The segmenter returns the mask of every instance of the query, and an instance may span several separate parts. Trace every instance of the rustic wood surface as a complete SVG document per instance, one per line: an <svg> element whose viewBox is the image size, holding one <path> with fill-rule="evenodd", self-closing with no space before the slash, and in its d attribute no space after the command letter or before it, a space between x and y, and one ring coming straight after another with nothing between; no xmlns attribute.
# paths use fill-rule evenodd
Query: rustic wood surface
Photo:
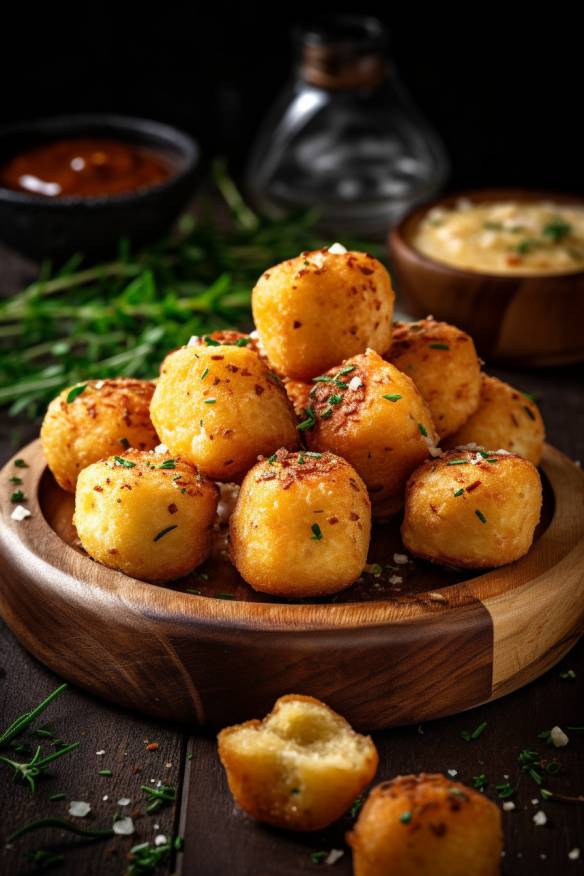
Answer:
<svg viewBox="0 0 584 876"><path fill-rule="evenodd" d="M8 768L0 764L0 811L3 815L0 840L31 819L66 814L69 800L86 800L92 804L92 814L77 822L88 827L109 826L118 798L131 797L130 810L144 812L144 797L138 786L160 780L177 787L177 804L152 815L135 816L136 834L87 845L53 830L31 835L0 851L0 872L8 876L37 872L26 855L36 849L64 849L65 861L48 872L68 874L124 874L127 864L125 856L131 844L178 831L185 839L184 853L159 868L158 874L182 873L188 876L282 876L320 871L310 858L312 851L346 849L343 857L330 873L350 874L350 857L342 836L351 823L350 815L322 834L293 836L255 824L234 809L216 753L212 734L139 716L70 687L36 724L46 723L67 741L81 741L80 748L55 763L49 777L39 780L36 795L21 784L12 784ZM469 782L482 772L488 779L486 794L496 799L495 787L507 774L512 782L520 775L516 756L526 747L559 760L562 772L545 779L550 790L569 796L584 793L584 734L572 731L567 748L549 751L536 734L553 726L583 725L584 646L581 641L559 664L536 681L502 699L453 717L373 734L381 757L377 780L412 771L456 769L461 780ZM503 813L506 853L502 863L505 876L581 873L584 862L584 806L573 803L541 802L535 782L522 773L516 796L516 811ZM537 395L548 427L548 440L572 458L584 460L583 400L584 368L578 367L544 371L496 371L497 375ZM60 679L27 654L3 626L0 641L0 725L4 728L17 714L35 705L58 684ZM3 416L0 426L1 463L37 434L38 425L12 421ZM22 262L0 257L4 271L0 284L7 292L17 287L23 272ZM473 729L486 720L488 726L478 740L467 743L460 738L461 731ZM545 827L536 827L531 818L541 808L549 817ZM583 849L580 861L569 861L567 852L576 847ZM49 796L63 791L66 801L49 802ZM571 668L577 678L564 680L559 676ZM154 752L146 750L146 740L160 744ZM113 777L98 776L99 769L111 768Z"/></svg>
<svg viewBox="0 0 584 876"><path fill-rule="evenodd" d="M485 358L523 365L557 365L584 360L584 340L581 329L581 322L584 315L584 271L554 276L491 275L460 269L434 260L418 252L411 244L416 228L428 209L426 205L410 214L390 232L389 241L393 273L408 311L420 319L431 313L436 318L456 324L472 335L480 355ZM582 199L575 196L535 192L521 189L492 190L477 192L462 192L462 196L482 202L508 200L534 201L547 200L582 205ZM450 195L436 202L448 207L453 206L459 195Z"/></svg>
<svg viewBox="0 0 584 876"><path fill-rule="evenodd" d="M169 587L154 586L97 564L81 551L72 522L72 496L58 488L46 466L39 439L16 452L28 467L18 470L12 457L0 474L5 483L18 471L32 516L24 522L11 521L10 491L0 492L0 614L25 648L69 682L133 710L186 723L220 727L266 713L278 697L292 690L314 695L330 704L359 729L371 730L436 718L473 707L524 685L558 661L584 631L584 474L564 455L546 444L541 467L546 484L542 523L529 554L514 564L481 574L444 576L429 564L409 563L399 571L403 581L398 592L384 591L382 577L346 591L343 601L293 602L260 600L241 578L235 587L226 585L236 572L222 556L225 534L218 533L216 558L202 567L206 581L187 577ZM399 544L399 520L375 528L369 562L390 563ZM231 600L208 598L227 590L238 595ZM201 596L184 591L183 587L200 588Z"/></svg>

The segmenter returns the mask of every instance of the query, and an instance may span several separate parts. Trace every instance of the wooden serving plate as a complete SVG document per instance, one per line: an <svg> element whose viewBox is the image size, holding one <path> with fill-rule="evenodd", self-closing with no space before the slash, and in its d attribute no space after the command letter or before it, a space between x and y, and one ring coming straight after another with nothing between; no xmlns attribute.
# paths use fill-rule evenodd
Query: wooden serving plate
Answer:
<svg viewBox="0 0 584 876"><path fill-rule="evenodd" d="M504 695L534 679L557 662L576 642L584 627L584 475L567 457L548 445L543 458L544 511L534 544L527 557L506 567L474 576L411 562L385 570L381 576L368 573L338 597L307 602L271 600L250 590L221 554L221 532L216 553L202 569L168 587L154 586L96 564L80 550L71 521L73 497L59 490L46 466L38 440L18 453L29 468L15 468L12 459L2 471L0 538L0 612L16 636L29 651L60 675L82 687L132 709L183 722L221 725L265 714L278 696L289 692L311 694L324 700L358 727L370 730L447 715ZM401 552L398 524L376 526L369 562L392 565L394 552ZM21 522L12 521L9 476L20 475L32 516Z"/></svg>

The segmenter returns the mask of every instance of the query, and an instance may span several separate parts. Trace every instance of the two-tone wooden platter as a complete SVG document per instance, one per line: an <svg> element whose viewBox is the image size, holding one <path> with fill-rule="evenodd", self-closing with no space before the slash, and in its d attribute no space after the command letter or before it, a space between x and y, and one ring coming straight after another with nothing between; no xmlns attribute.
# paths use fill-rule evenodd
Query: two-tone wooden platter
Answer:
<svg viewBox="0 0 584 876"><path fill-rule="evenodd" d="M220 725L265 714L279 695L295 691L320 697L360 728L374 729L447 715L499 697L527 684L557 662L575 643L584 628L584 475L566 456L547 445L541 467L544 484L544 511L533 547L524 559L505 567L477 575L454 573L424 564L395 562L394 554L402 551L397 523L376 526L370 556L371 569L353 587L332 599L298 603L267 599L251 590L225 559L220 532L215 556L194 574L165 588L134 579L94 563L79 547L72 524L73 498L58 488L46 466L38 440L17 454L28 466L16 468L12 459L0 477L0 612L16 636L30 652L64 678L103 697L142 712L189 723ZM10 476L21 476L31 516L20 522L12 519Z"/></svg>

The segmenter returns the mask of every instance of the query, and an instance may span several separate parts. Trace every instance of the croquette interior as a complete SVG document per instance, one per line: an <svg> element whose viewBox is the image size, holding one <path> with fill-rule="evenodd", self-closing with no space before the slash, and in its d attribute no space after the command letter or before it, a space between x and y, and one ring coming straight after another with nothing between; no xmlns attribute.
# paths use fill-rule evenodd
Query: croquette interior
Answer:
<svg viewBox="0 0 584 876"><path fill-rule="evenodd" d="M229 744L243 754L252 754L259 750L277 753L290 762L321 761L340 769L353 769L360 766L362 762L370 753L370 740L354 732L344 719L320 704L293 699L282 703L262 722L251 722L243 725L230 735Z"/></svg>

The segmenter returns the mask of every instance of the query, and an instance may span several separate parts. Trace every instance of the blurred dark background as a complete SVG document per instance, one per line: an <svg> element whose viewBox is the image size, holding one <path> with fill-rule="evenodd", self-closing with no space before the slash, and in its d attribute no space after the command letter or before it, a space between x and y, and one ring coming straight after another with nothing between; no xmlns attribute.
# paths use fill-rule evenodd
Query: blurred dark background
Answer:
<svg viewBox="0 0 584 876"><path fill-rule="evenodd" d="M5 20L0 65L2 88L0 119L2 123L65 112L116 111L172 122L193 133L201 141L206 158L219 154L227 155L236 174L241 168L257 126L290 75L293 60L289 34L292 25L310 18L300 6L269 5L270 12L252 4L221 6L128 4L123 10L108 6L59 7L58 17L42 21L32 7ZM311 12L359 11L378 15L390 28L390 50L402 78L419 107L443 137L452 161L451 187L508 184L530 185L581 192L584 188L582 161L582 71L577 22L569 17L566 5L537 9L533 4L517 6L518 20L511 19L511 4L494 4L445 12L443 7L372 5L311 5Z"/></svg>

